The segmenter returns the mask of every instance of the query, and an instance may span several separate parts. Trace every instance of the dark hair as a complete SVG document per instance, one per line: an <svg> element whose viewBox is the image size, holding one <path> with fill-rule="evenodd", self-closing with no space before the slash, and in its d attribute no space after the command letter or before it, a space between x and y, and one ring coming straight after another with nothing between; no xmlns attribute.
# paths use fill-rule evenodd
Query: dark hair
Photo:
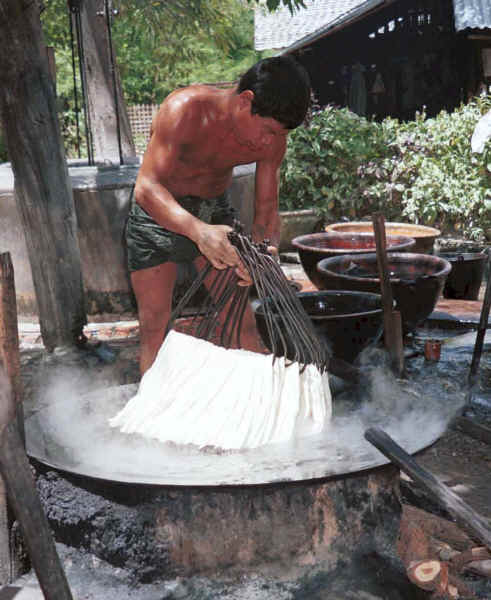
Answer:
<svg viewBox="0 0 491 600"><path fill-rule="evenodd" d="M310 105L311 90L309 77L304 67L290 56L281 56L262 59L251 67L240 79L238 85L238 94L245 90L250 90L255 94L252 103L251 112L260 116L273 118L288 129L294 129L304 121Z"/></svg>

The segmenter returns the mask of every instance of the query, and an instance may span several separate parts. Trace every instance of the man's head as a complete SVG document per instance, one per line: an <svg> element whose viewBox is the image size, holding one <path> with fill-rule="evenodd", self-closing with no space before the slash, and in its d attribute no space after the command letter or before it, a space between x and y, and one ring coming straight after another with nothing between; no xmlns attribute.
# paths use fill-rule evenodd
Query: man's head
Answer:
<svg viewBox="0 0 491 600"><path fill-rule="evenodd" d="M280 56L261 60L250 68L241 78L238 85L238 93L248 90L252 91L254 95L251 105L251 113L264 117L269 117L277 121L287 129L294 129L304 121L310 104L311 90L309 77L303 66L289 56Z"/></svg>

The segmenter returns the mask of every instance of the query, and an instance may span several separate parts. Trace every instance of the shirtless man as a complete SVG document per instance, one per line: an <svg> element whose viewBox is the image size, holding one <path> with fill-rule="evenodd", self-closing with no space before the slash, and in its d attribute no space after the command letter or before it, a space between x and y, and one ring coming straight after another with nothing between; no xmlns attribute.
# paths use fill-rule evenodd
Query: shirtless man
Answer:
<svg viewBox="0 0 491 600"><path fill-rule="evenodd" d="M288 132L304 121L310 102L310 86L308 76L303 68L290 57L274 57L260 61L245 73L236 88L226 90L197 85L175 91L168 96L161 106L152 125L151 137L135 184L133 205L128 220L126 234L131 281L138 305L141 351L140 367L142 374L151 366L163 341L171 310L172 297L177 273L177 263L193 261L199 271L209 261L217 270L233 266L243 285L250 285L251 281L227 235L233 220L233 210L226 200L226 191L231 182L233 169L236 165L256 163L255 186L255 213L252 235L257 242L268 238L276 247L279 237L278 192L279 168L285 153ZM261 346L250 307L244 316L241 334L244 349L259 351Z"/></svg>

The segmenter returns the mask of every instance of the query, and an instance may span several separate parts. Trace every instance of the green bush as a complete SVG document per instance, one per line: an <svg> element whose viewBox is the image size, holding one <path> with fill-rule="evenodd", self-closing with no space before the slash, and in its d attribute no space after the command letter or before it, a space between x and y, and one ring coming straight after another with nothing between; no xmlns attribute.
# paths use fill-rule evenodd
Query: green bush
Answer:
<svg viewBox="0 0 491 600"><path fill-rule="evenodd" d="M287 152L281 171L280 206L282 210L313 208L331 222L341 218L362 219L382 210L387 220L402 220L439 227L445 232L454 230L471 239L482 239L491 226L491 143L487 144L483 154L472 154L470 144L470 139L477 121L483 113L491 109L491 96L472 100L450 114L443 111L435 118L427 119L424 114L417 114L415 121L403 122L388 117L380 123L357 116L346 109L327 108L314 116L309 127L298 129L291 133Z"/></svg>

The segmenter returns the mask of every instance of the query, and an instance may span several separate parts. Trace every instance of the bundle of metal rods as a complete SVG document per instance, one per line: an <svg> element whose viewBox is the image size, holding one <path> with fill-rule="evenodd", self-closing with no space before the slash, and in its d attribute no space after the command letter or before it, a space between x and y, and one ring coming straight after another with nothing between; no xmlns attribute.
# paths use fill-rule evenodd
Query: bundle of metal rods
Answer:
<svg viewBox="0 0 491 600"><path fill-rule="evenodd" d="M322 373L328 369L330 355L326 344L318 337L311 321L277 261L268 250L267 242L254 243L249 235L244 234L240 224L236 222L234 230L229 234L229 239L236 249L243 264L249 273L257 292L266 325L271 353L276 357L284 356L292 362L298 362L304 367L309 364L314 364ZM216 339L217 324L220 326L219 344L226 348L234 347L241 348L240 335L243 318L249 296L249 288L238 285L239 279L233 268L216 271L210 263L199 274L173 311L169 324L169 329L173 327L192 297L202 284L207 283L208 295L196 312L187 330L190 335L207 340Z"/></svg>

